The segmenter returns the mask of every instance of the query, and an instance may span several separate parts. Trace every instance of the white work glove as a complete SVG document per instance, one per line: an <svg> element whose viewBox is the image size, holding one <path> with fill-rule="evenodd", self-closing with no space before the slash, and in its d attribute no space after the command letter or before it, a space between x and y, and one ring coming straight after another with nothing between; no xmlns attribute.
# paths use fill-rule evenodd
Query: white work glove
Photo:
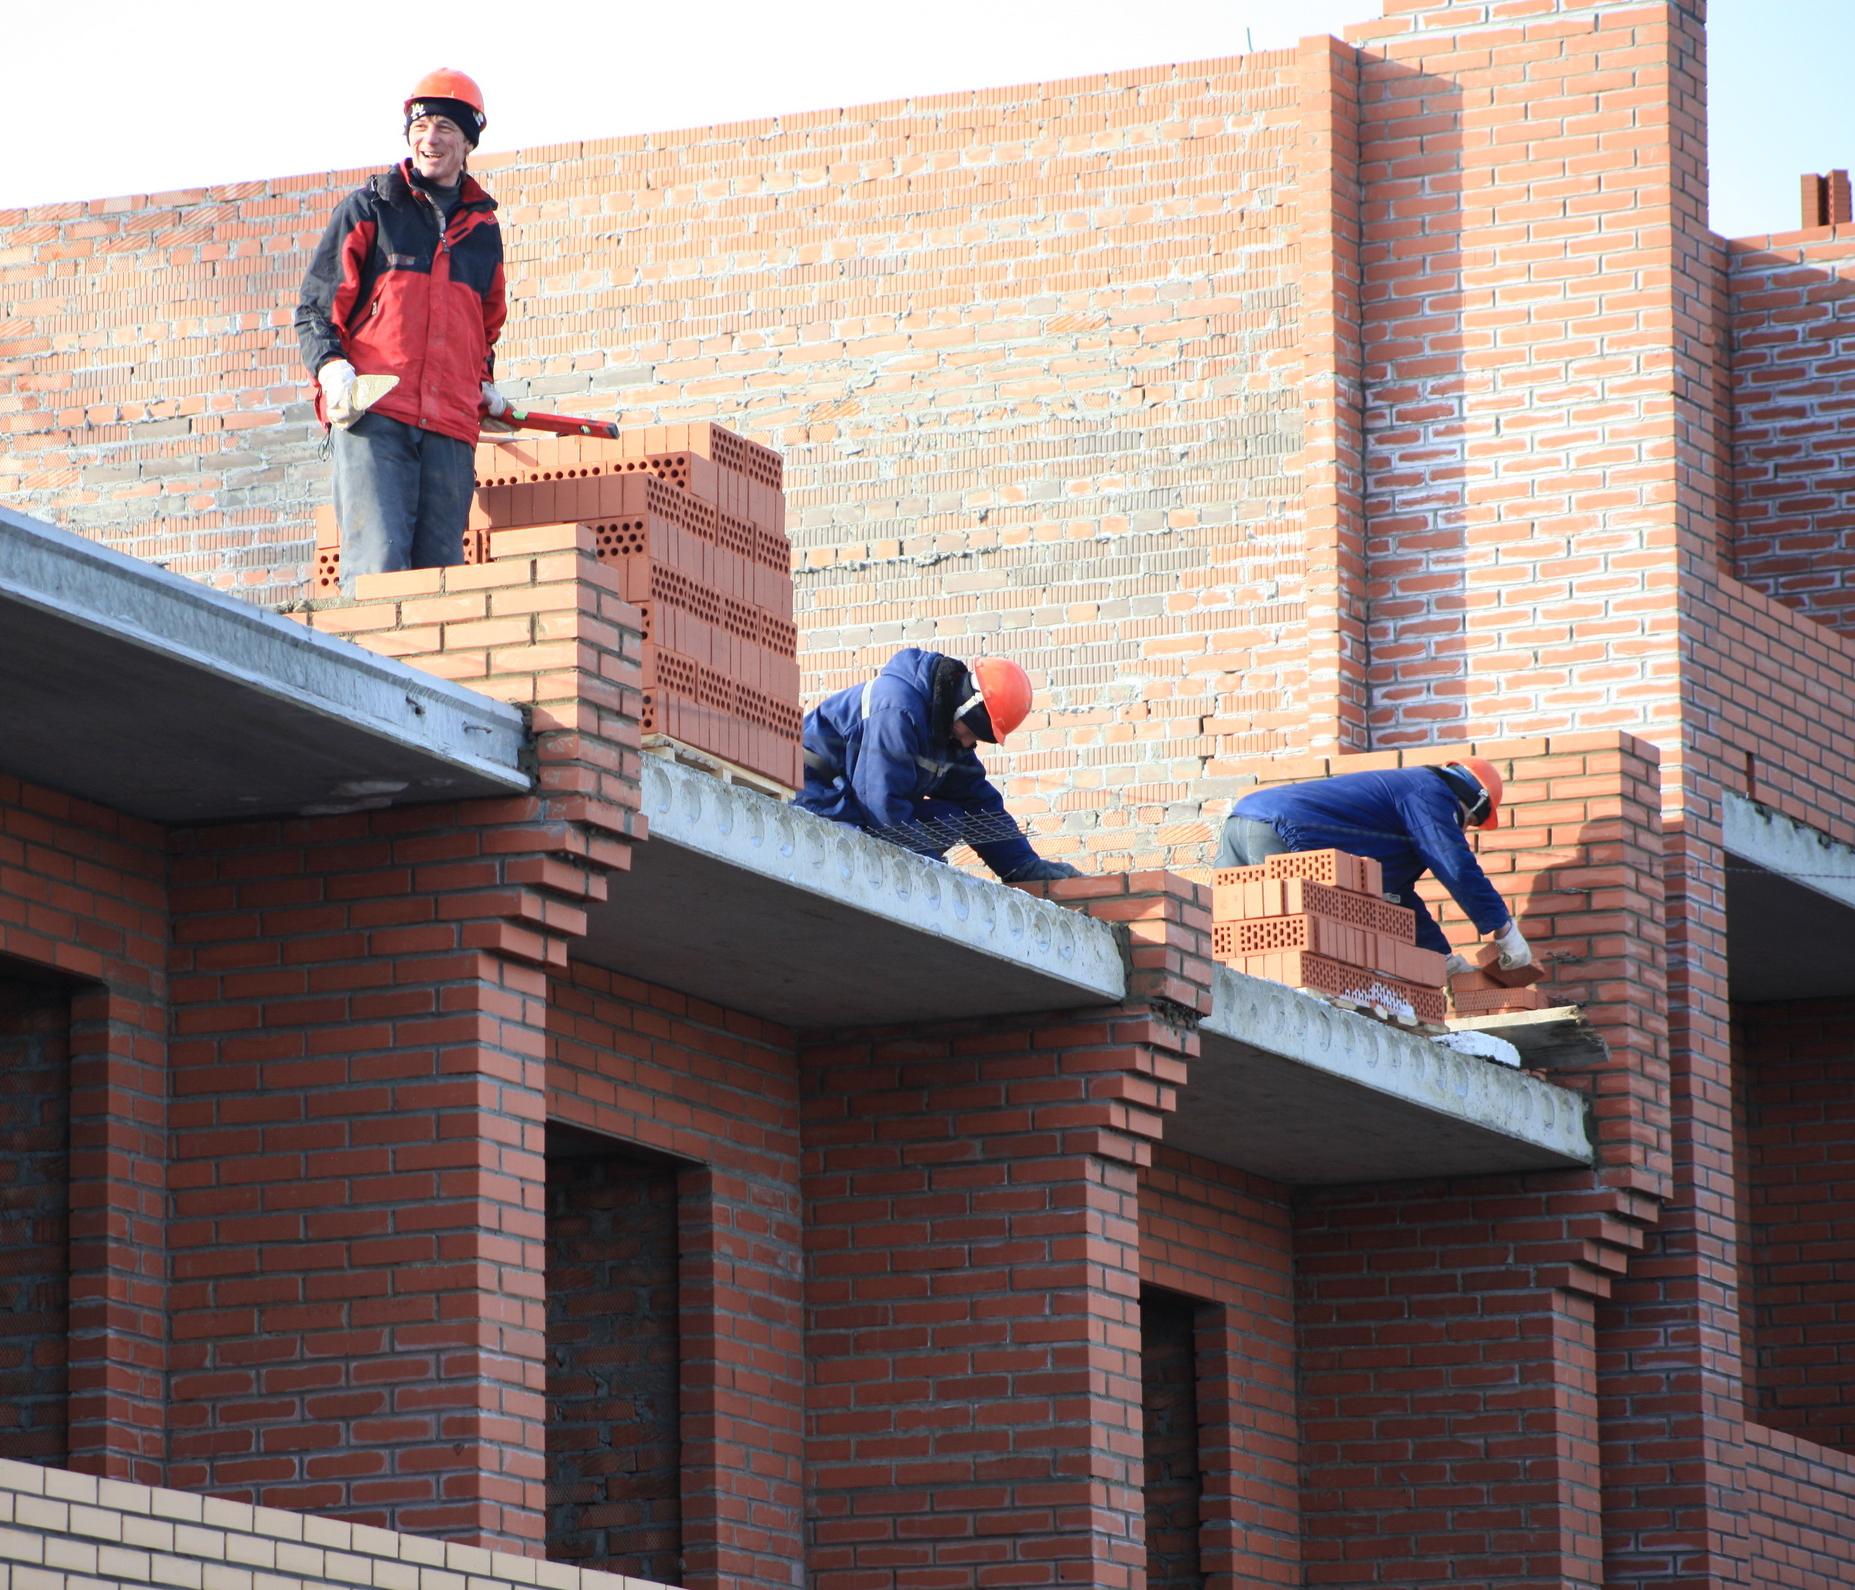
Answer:
<svg viewBox="0 0 1855 1590"><path fill-rule="evenodd" d="M1453 951L1447 954L1444 967L1446 980L1473 971L1473 963L1464 955Z"/></svg>
<svg viewBox="0 0 1855 1590"><path fill-rule="evenodd" d="M500 418L508 411L509 405L507 400L492 381L484 381L481 385L482 400L490 418Z"/></svg>
<svg viewBox="0 0 1855 1590"><path fill-rule="evenodd" d="M1499 950L1499 964L1506 971L1533 964L1533 957L1530 948L1514 921L1510 920L1496 937L1495 941Z"/></svg>
<svg viewBox="0 0 1855 1590"><path fill-rule="evenodd" d="M324 412L329 424L346 429L352 426L361 415L353 406L352 398L356 375L353 365L346 359L337 358L324 364L316 374L323 397Z"/></svg>

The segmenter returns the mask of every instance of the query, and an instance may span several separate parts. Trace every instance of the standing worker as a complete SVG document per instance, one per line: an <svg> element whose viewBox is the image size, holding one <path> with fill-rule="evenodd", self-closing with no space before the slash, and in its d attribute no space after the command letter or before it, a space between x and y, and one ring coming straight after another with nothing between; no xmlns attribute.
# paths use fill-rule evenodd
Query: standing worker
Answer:
<svg viewBox="0 0 1855 1590"><path fill-rule="evenodd" d="M507 405L493 382L493 350L506 314L502 242L494 200L467 174L466 163L486 124L482 93L469 75L441 68L422 77L402 106L408 154L398 166L375 176L338 206L313 254L294 318L305 363L317 382L317 414L331 429L335 508L342 535L341 568L345 589L357 575L459 563L472 494L480 411L500 415ZM356 401L356 374L398 378L371 406Z"/></svg>
<svg viewBox="0 0 1855 1590"><path fill-rule="evenodd" d="M1471 969L1468 960L1454 951L1415 890L1415 882L1428 870L1443 884L1481 933L1495 935L1503 968L1531 965L1532 953L1500 896L1484 874L1465 837L1465 828L1497 829L1504 783L1487 759L1471 758L1442 765L1342 774L1322 780L1255 791L1239 800L1225 823L1216 863L1219 868L1257 864L1272 854L1334 848L1380 861L1386 895L1416 912L1416 944L1447 955L1449 976Z"/></svg>
<svg viewBox="0 0 1855 1590"><path fill-rule="evenodd" d="M805 715L803 730L805 782L795 804L834 821L852 824L937 860L955 843L968 842L993 873L1006 882L1041 881L1082 876L1071 864L1041 859L1022 835L973 750L978 741L1001 744L1029 713L1033 691L1022 668L1006 659L985 658L972 667L936 652L909 647L897 653L871 683L838 691Z"/></svg>

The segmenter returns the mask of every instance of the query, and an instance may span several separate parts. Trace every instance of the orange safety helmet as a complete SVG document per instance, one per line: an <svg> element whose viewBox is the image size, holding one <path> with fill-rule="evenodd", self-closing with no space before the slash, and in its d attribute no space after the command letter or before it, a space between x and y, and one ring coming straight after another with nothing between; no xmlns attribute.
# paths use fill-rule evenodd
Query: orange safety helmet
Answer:
<svg viewBox="0 0 1855 1590"><path fill-rule="evenodd" d="M997 744L1003 745L1009 733L1018 728L1030 711L1033 694L1029 678L1020 666L1010 660L994 657L980 659L971 669L974 685L984 706Z"/></svg>
<svg viewBox="0 0 1855 1590"><path fill-rule="evenodd" d="M424 75L414 86L403 107L407 129L423 113L451 115L450 110L436 108L431 112L415 112L415 106L427 101L452 101L468 109L472 116L461 126L474 148L487 123L482 92L474 80L463 72L449 68L439 68Z"/></svg>
<svg viewBox="0 0 1855 1590"><path fill-rule="evenodd" d="M1485 794L1487 806L1486 814L1478 819L1475 814L1477 807L1471 809L1467 820L1471 825L1492 830L1500 827L1499 810L1504 788L1502 777L1491 762L1483 758L1470 758L1446 765L1463 769L1474 778Z"/></svg>

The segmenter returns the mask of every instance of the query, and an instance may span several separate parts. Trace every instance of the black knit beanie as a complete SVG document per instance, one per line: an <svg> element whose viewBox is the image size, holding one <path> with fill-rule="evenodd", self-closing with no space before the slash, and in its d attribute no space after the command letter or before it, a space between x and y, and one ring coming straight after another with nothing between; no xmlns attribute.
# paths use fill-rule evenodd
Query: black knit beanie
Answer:
<svg viewBox="0 0 1855 1590"><path fill-rule="evenodd" d="M453 122L462 132L472 149L477 146L484 120L474 108L464 101L452 98L434 97L409 101L406 106L405 121L402 136L409 136L410 128L414 121L427 116L442 116Z"/></svg>

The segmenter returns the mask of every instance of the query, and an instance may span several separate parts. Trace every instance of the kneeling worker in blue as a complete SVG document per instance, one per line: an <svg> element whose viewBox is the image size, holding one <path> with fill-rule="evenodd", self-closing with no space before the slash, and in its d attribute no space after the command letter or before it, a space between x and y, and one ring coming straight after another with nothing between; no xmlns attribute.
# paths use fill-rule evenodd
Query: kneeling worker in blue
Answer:
<svg viewBox="0 0 1855 1590"><path fill-rule="evenodd" d="M908 648L898 652L871 682L836 692L806 714L803 729L805 783L795 803L823 817L855 826L937 860L956 843L968 843L996 876L1009 883L1081 877L1074 866L1038 857L1011 816L974 750L979 741L1001 744L1025 719L1032 704L1032 685L1021 667L1003 658L984 658L972 666L937 652Z"/></svg>
<svg viewBox="0 0 1855 1590"><path fill-rule="evenodd" d="M1218 868L1257 864L1273 854L1334 848L1380 861L1385 895L1416 912L1416 944L1447 955L1450 976L1469 969L1468 959L1455 953L1414 887L1426 870L1442 883L1481 933L1494 935L1504 968L1531 965L1532 953L1501 897L1488 880L1466 838L1465 828L1497 829L1503 789L1501 775L1486 758L1470 758L1448 764L1353 773L1255 791L1237 801L1226 822L1216 860Z"/></svg>

